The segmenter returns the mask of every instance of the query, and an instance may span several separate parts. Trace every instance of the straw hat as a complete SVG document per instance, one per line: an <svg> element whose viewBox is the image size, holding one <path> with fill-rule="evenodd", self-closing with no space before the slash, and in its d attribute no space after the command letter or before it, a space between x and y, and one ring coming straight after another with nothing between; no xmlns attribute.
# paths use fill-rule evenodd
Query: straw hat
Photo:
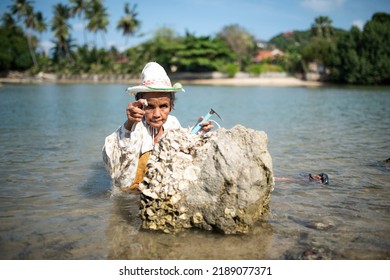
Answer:
<svg viewBox="0 0 390 280"><path fill-rule="evenodd" d="M137 86L129 87L127 88L127 92L135 97L137 93L142 92L170 92L185 91L180 83L176 83L172 86L169 78L166 72L162 66L155 62L150 62L145 65L142 71L141 80L141 84Z"/></svg>

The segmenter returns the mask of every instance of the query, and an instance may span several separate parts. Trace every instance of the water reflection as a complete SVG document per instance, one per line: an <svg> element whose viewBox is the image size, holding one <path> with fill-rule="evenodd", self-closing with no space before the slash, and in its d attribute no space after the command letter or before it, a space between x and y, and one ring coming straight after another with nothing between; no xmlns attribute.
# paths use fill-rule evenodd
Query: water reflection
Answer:
<svg viewBox="0 0 390 280"><path fill-rule="evenodd" d="M194 259L261 259L268 258L274 251L270 243L272 240L273 233L272 226L266 222L259 222L253 231L248 235L235 235L227 236L213 232L207 232L196 229L191 229L175 234L166 234L159 232L155 232L141 229L141 221L138 215L138 197L133 195L128 197L118 197L113 199L112 210L112 214L110 218L110 223L106 231L107 237L109 241L109 259L179 259L183 260Z"/></svg>

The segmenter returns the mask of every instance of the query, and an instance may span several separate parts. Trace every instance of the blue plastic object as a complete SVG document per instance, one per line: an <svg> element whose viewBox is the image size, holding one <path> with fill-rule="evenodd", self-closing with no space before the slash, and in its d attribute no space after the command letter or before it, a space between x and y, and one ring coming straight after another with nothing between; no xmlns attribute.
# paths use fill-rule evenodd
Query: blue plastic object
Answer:
<svg viewBox="0 0 390 280"><path fill-rule="evenodd" d="M196 134L202 127L201 123L208 121L212 116L214 114L216 114L221 120L222 118L217 114L219 113L217 113L211 108L208 114L199 122L198 122L192 130L191 132L192 134Z"/></svg>

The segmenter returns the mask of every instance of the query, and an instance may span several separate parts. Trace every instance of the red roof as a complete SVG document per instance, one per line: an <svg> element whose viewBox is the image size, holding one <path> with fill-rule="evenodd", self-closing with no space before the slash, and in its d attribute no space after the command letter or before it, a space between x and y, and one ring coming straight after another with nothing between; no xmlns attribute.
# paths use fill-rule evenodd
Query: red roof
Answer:
<svg viewBox="0 0 390 280"><path fill-rule="evenodd" d="M272 58L273 56L272 51L266 50L260 50L256 56L254 58L255 61L258 62L262 61L263 59Z"/></svg>
<svg viewBox="0 0 390 280"><path fill-rule="evenodd" d="M255 56L253 60L256 62L260 62L265 59L274 59L278 57L283 56L283 52L277 49L273 49L275 50L260 50L256 56Z"/></svg>

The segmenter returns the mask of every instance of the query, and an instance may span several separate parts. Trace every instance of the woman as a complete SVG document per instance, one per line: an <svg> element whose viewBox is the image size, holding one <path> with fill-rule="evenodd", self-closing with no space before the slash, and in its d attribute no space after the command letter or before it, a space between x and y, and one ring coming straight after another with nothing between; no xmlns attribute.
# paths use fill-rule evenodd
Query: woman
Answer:
<svg viewBox="0 0 390 280"><path fill-rule="evenodd" d="M135 97L136 101L129 103L126 109L127 119L115 132L106 137L103 149L103 158L106 168L112 179L113 186L118 188L123 191L130 191L137 190L138 185L143 179L146 169L146 165L154 145L157 143L159 138L167 131L173 129L182 128L177 118L170 114L174 107L175 93L179 91L184 91L181 84L177 83L172 86L170 80L162 66L155 62L149 62L145 66L142 72L140 86L128 87L127 92ZM202 132L209 132L214 126L208 121L202 123Z"/></svg>

